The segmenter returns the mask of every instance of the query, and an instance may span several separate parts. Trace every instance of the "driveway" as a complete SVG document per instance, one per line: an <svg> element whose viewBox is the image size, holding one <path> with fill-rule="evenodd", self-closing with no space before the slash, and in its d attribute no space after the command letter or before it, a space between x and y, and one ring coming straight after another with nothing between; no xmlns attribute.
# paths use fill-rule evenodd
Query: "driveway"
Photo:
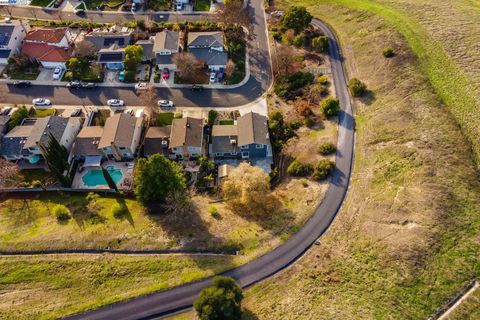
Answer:
<svg viewBox="0 0 480 320"><path fill-rule="evenodd" d="M54 81L53 76L54 69L40 68L40 72L36 80L44 82L46 81L51 82L49 81Z"/></svg>

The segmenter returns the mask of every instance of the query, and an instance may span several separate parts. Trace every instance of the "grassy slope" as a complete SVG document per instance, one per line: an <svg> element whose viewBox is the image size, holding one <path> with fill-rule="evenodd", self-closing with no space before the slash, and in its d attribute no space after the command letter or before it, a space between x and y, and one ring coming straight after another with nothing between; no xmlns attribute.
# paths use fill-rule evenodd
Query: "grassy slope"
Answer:
<svg viewBox="0 0 480 320"><path fill-rule="evenodd" d="M448 317L448 320L472 320L480 318L480 290L477 288L470 296L459 305L456 309L452 311Z"/></svg>
<svg viewBox="0 0 480 320"><path fill-rule="evenodd" d="M176 256L134 256L89 255L85 256L59 256L31 257L27 260L23 257L0 257L0 264L0 319L53 319L66 315L153 291L160 290L217 273L228 267L231 263L228 257L200 257L192 258Z"/></svg>
<svg viewBox="0 0 480 320"><path fill-rule="evenodd" d="M374 14L380 13L400 24L406 22L402 28L417 30L396 13L352 1L361 8L372 9L373 13L345 8L340 6L317 4L310 10L331 24L340 36L345 53L350 74L368 82L377 97L370 105L359 107L357 111L357 144L354 180L344 209L322 241L323 245L312 249L298 264L276 278L259 284L247 292L246 307L251 310L261 319L281 318L286 319L340 318L345 319L426 318L433 313L458 290L478 274L480 267L477 255L480 249L479 238L480 186L467 142L447 110L439 101L425 75L432 79L435 88L443 73L433 67L433 63L445 64L445 69L454 66L452 61L441 61L442 54L429 61L425 55L417 61L408 46L413 45L415 54L421 45L429 45L428 39L411 39L407 42L391 25ZM381 56L382 49L388 46L395 47L400 55L388 61Z"/></svg>

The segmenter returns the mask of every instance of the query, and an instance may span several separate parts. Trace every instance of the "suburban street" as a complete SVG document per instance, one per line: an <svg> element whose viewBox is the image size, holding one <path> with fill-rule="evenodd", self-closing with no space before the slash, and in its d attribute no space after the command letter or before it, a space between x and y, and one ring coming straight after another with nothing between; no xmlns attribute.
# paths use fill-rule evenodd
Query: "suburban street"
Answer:
<svg viewBox="0 0 480 320"><path fill-rule="evenodd" d="M343 62L338 42L332 30L319 20L314 20L314 24L322 30L330 39L329 55L331 61L334 84L342 110L339 115L338 143L336 157L336 168L330 179L329 188L322 202L308 222L294 235L285 243L267 254L244 265L226 272L222 275L233 277L243 288L248 287L280 271L296 261L299 257L303 255L316 240L327 231L341 207L348 189L354 155L354 125L353 106L347 88ZM81 314L71 316L66 319L87 319L91 320L100 319L156 319L191 307L200 290L210 285L212 278L202 280L163 291L117 303ZM261 15L257 11L255 15Z"/></svg>
<svg viewBox="0 0 480 320"><path fill-rule="evenodd" d="M254 17L253 30L253 35L248 42L248 47L250 70L250 78L243 86L233 89L212 90L208 89L201 92L193 92L189 89L158 88L158 96L162 99L172 100L178 107L228 107L244 105L260 97L270 86L272 81L268 42L268 38L266 33L265 16L261 1L252 1L247 8ZM117 87L100 87L93 90L83 89L72 91L62 85L56 86L36 85L26 89L16 88L11 85L0 84L0 104L31 104L32 99L39 97L50 99L54 105L106 105L106 101L110 99L123 99L127 106L138 106L139 102L133 88ZM41 19L59 19L59 14L61 19L76 20L93 20L97 22L118 22L139 19L143 19L147 16L153 16L156 21L208 20L210 13L194 14L158 14L104 13L94 13L88 12L83 19L71 13L63 13L57 10L30 7L0 6L0 13L17 17L35 17Z"/></svg>

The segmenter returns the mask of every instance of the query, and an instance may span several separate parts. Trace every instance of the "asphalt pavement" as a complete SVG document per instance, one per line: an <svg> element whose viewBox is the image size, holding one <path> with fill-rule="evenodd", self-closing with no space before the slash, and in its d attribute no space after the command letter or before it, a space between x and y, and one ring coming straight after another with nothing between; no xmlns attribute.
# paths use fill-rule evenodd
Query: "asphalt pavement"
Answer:
<svg viewBox="0 0 480 320"><path fill-rule="evenodd" d="M244 289L277 273L293 263L307 251L317 239L327 231L341 207L348 189L354 156L354 122L353 105L349 96L343 62L337 38L327 25L318 20L312 22L321 29L330 39L329 55L332 67L333 80L341 107L339 117L338 140L336 156L336 167L330 179L328 190L323 200L313 215L299 231L283 244L272 251L244 265L226 272L222 275L233 277ZM190 308L201 290L211 284L212 277L167 290L131 299L80 314L74 315L66 318L72 320L87 319L91 320L110 319L122 320L155 319Z"/></svg>

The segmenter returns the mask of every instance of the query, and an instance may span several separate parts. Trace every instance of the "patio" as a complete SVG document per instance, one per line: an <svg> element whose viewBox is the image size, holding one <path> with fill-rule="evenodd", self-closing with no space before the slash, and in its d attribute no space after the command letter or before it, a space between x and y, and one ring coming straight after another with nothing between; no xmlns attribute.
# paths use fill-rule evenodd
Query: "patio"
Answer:
<svg viewBox="0 0 480 320"><path fill-rule="evenodd" d="M72 184L72 188L77 189L109 189L103 178L103 176L100 182L98 175L102 175L96 171L101 170L101 166L91 164L94 166L83 167L85 166L80 166L76 173ZM118 162L109 160L102 162L102 167L109 168L120 175L117 182L117 187L124 190L129 189L133 182L133 175L134 161L126 162ZM96 178L95 179L94 184L89 180ZM116 175L111 177L115 180ZM91 184L86 184L86 181Z"/></svg>

